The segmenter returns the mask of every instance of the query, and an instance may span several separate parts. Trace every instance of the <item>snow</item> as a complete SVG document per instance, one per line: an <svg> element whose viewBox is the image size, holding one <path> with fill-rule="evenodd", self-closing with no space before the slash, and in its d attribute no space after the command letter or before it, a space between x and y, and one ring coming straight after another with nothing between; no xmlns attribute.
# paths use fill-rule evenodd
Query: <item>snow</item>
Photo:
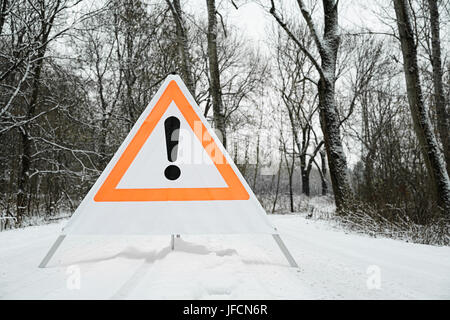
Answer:
<svg viewBox="0 0 450 320"><path fill-rule="evenodd" d="M222 236L183 236L176 240L175 251L170 251L170 236L88 237L68 236L54 258L45 270L36 267L55 239L65 222L10 231L0 232L0 299L450 299L450 248L415 244L389 239L377 239L355 234L349 234L330 226L326 221L307 220L303 215L271 215L270 219L277 227L283 239L300 266L300 269L290 268L272 238L268 235Z"/></svg>

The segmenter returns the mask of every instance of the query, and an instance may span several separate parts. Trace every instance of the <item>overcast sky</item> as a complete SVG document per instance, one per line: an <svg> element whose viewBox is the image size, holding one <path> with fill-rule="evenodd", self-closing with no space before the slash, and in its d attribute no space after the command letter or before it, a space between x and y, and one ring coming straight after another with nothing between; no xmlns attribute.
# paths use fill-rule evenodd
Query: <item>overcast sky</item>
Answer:
<svg viewBox="0 0 450 320"><path fill-rule="evenodd" d="M229 25L234 26L241 30L243 35L256 44L265 45L263 44L267 37L267 31L271 29L275 22L272 16L267 12L270 5L270 0L234 0L240 9L236 10L231 4L231 0L218 0L217 5L220 13L225 17ZM374 10L379 11L381 6L386 6L386 0L346 0L340 2L339 6L340 20L340 27L347 30L363 27L378 31L386 31L386 26L380 23L379 19L373 14ZM189 12L201 17L206 18L206 0L191 0L183 2L184 8ZM300 11L295 0L276 1L278 11L283 6L285 13L293 17L300 16ZM321 25L321 12L320 1L318 1L318 5L315 11L316 22ZM311 2L307 0L304 2L308 3Z"/></svg>

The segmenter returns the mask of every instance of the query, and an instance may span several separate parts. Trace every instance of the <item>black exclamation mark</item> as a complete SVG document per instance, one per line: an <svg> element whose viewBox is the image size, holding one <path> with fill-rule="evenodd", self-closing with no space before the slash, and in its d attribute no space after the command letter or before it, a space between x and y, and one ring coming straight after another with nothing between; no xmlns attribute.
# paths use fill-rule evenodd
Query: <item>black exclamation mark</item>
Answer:
<svg viewBox="0 0 450 320"><path fill-rule="evenodd" d="M177 117L171 116L166 119L164 123L165 129L166 147L167 153L167 157L170 162L176 161L178 148L179 136L180 121ZM178 179L181 173L180 168L175 165L169 165L164 172L165 177L170 180L174 180Z"/></svg>

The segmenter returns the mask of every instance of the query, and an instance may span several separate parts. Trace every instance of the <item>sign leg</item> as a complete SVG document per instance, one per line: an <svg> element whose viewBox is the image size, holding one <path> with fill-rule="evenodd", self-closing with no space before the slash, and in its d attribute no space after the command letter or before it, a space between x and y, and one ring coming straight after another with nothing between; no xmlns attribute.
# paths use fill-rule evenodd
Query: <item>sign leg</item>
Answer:
<svg viewBox="0 0 450 320"><path fill-rule="evenodd" d="M171 238L171 250L173 251L175 247L174 244L175 246L175 237L172 233Z"/></svg>
<svg viewBox="0 0 450 320"><path fill-rule="evenodd" d="M298 267L298 265L285 245L281 238L279 234L272 234L273 238L288 261L291 267L299 268Z"/></svg>
<svg viewBox="0 0 450 320"><path fill-rule="evenodd" d="M66 236L67 235L60 235L50 249L44 258L39 265L39 268L45 268L47 264L50 260L62 242Z"/></svg>

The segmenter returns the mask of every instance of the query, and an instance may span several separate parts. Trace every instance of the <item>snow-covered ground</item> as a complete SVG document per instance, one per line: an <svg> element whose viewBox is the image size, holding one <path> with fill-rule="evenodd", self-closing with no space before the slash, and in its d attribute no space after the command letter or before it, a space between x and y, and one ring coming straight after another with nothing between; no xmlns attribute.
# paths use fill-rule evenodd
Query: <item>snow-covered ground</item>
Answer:
<svg viewBox="0 0 450 320"><path fill-rule="evenodd" d="M170 237L144 237L140 236L120 237L68 237L46 269L37 269L38 264L57 236L64 223L32 227L0 233L0 299L432 299L450 299L450 248L421 245L386 239L375 239L334 229L325 222L308 220L298 215L270 216L299 265L300 269L290 268L272 238L266 235L242 236L184 236L177 240L175 251L171 251L169 245Z"/></svg>

